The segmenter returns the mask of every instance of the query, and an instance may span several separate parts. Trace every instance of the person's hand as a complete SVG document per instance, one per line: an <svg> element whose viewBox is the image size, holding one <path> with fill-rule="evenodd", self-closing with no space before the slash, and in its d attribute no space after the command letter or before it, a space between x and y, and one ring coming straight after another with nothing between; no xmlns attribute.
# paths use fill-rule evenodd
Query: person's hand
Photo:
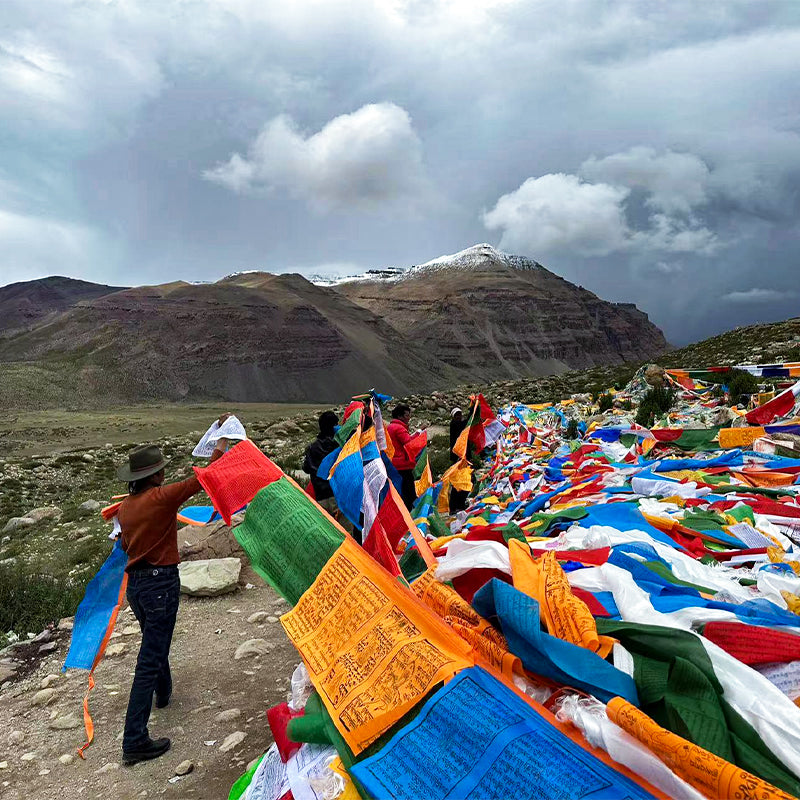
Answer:
<svg viewBox="0 0 800 800"><path fill-rule="evenodd" d="M420 430L425 431L423 430L427 430L430 426L430 422L428 421L423 421L421 425L420 426Z"/></svg>
<svg viewBox="0 0 800 800"><path fill-rule="evenodd" d="M222 437L217 440L216 446L215 444L215 449L220 451L224 453L228 448L228 440L226 437Z"/></svg>
<svg viewBox="0 0 800 800"><path fill-rule="evenodd" d="M222 426L225 421L232 416L232 414L228 412L226 412L221 415L217 421L219 426Z"/></svg>

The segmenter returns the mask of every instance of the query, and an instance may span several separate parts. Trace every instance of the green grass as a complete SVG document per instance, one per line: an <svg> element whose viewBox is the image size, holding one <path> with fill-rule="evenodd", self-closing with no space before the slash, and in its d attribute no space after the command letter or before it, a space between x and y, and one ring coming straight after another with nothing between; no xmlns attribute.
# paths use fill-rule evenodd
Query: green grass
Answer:
<svg viewBox="0 0 800 800"><path fill-rule="evenodd" d="M38 566L18 562L11 566L0 565L0 632L15 631L21 634L29 632L37 633L60 618L73 615L83 595L84 583L64 575L50 575Z"/></svg>

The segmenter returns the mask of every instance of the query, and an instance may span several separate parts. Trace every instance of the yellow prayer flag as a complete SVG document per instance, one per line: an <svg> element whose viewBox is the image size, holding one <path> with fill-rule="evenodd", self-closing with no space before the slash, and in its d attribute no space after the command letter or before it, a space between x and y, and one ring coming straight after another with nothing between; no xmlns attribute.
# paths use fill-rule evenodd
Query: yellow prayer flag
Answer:
<svg viewBox="0 0 800 800"><path fill-rule="evenodd" d="M352 538L346 538L294 608L281 617L281 623L306 664L311 680L341 734L354 753L358 754L422 699L433 686L474 663L468 644L453 634L446 624L379 565Z"/></svg>

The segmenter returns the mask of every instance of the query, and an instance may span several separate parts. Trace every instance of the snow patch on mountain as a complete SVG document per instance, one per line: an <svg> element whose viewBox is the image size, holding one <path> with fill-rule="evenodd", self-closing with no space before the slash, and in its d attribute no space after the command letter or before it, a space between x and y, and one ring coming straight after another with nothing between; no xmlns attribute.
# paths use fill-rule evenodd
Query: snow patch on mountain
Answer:
<svg viewBox="0 0 800 800"><path fill-rule="evenodd" d="M440 272L446 270L485 270L488 266L507 267L524 270L545 268L533 260L499 251L489 244L481 243L453 254L443 255L422 264L405 268L390 266L379 269L372 269L358 275L332 276L311 275L307 278L314 284L322 286L335 286L343 283L380 281L393 283L423 274Z"/></svg>

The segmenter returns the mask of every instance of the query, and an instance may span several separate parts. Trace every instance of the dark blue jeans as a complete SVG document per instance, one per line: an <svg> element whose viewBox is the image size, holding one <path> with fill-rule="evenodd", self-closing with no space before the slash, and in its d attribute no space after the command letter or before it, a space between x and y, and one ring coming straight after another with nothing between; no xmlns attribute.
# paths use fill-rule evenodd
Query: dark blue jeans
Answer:
<svg viewBox="0 0 800 800"><path fill-rule="evenodd" d="M141 568L128 574L127 598L141 628L142 639L129 700L123 737L123 751L132 751L146 743L149 737L147 725L149 719L154 692L158 698L165 699L171 694L172 684L168 657L179 604L180 584L177 566Z"/></svg>

